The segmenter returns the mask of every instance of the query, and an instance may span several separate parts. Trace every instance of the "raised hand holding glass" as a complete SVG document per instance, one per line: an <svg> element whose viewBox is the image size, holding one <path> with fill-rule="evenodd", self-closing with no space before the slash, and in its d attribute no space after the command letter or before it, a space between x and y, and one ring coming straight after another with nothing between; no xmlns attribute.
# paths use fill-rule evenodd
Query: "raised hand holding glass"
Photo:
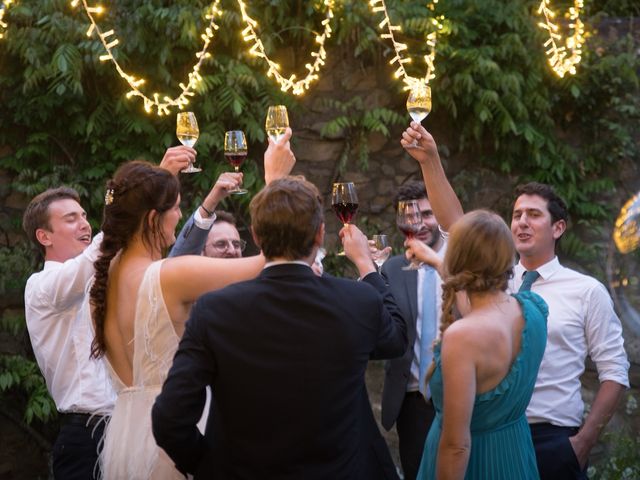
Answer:
<svg viewBox="0 0 640 480"><path fill-rule="evenodd" d="M334 183L332 189L332 207L341 223L346 227L353 220L358 208L358 199L354 183L350 182L344 183ZM340 251L337 255L344 255L344 251Z"/></svg>
<svg viewBox="0 0 640 480"><path fill-rule="evenodd" d="M224 146L224 153L227 160L234 168L235 172L239 172L240 166L247 156L248 150L245 136L243 131L235 130L237 131L228 131L225 133ZM238 188L228 191L233 194L245 194L249 191L243 188L237 187Z"/></svg>
<svg viewBox="0 0 640 480"><path fill-rule="evenodd" d="M184 145L189 147L193 147L197 141L199 136L199 128L194 112L180 112L177 114L176 125L176 134L179 141ZM182 170L183 173L192 173L201 172L200 168L194 166L191 162L188 167Z"/></svg>
<svg viewBox="0 0 640 480"><path fill-rule="evenodd" d="M287 111L286 106L280 105L268 107L265 123L265 128L269 137L275 142L279 141L285 133L286 130L289 126L288 112Z"/></svg>
<svg viewBox="0 0 640 480"><path fill-rule="evenodd" d="M419 204L417 200L398 201L397 217L396 221L399 230L404 234L407 239L412 239L415 234L419 232L422 225L422 215ZM402 270L414 270L418 269L422 266L422 262L417 262L413 258L409 265L402 268Z"/></svg>

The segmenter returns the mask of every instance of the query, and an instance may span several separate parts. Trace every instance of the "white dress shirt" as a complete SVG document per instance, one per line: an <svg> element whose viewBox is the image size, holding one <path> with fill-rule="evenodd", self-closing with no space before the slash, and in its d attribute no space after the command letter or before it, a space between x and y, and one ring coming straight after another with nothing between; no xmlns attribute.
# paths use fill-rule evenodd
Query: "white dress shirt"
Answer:
<svg viewBox="0 0 640 480"><path fill-rule="evenodd" d="M94 334L89 305L89 292L94 272L93 263L98 255L102 234L98 234L83 253L65 262L46 261L43 270L30 276L25 287L25 314L28 331L37 361L58 411L108 414L112 410L116 398L104 361L90 358L91 346Z"/></svg>
<svg viewBox="0 0 640 480"><path fill-rule="evenodd" d="M614 310L612 301L605 287L596 279L565 267L555 258L537 269L540 276L533 284L531 290L541 296L549 306L547 345L539 371L531 401L526 412L529 423L550 423L557 426L578 427L583 423L584 403L582 399L580 378L585 369L585 359L588 354L596 365L600 382L610 380L627 387L629 383L628 377L629 363L624 349L621 323ZM511 291L516 293L521 284L525 268L519 263L514 270L514 278L511 282Z"/></svg>
<svg viewBox="0 0 640 480"><path fill-rule="evenodd" d="M423 297L422 292L425 273L425 268L420 268L417 273L418 274L417 283L417 307L416 330L416 339L413 346L414 354L411 366L411 377L407 385L407 391L418 391L419 381L419 371L421 347L422 323L422 311ZM433 294L436 305L437 318L436 329L436 338L440 337L440 324L442 313L442 279L438 273L436 276L436 286ZM443 243L437 254L442 260L446 252L448 235L441 231L443 235Z"/></svg>

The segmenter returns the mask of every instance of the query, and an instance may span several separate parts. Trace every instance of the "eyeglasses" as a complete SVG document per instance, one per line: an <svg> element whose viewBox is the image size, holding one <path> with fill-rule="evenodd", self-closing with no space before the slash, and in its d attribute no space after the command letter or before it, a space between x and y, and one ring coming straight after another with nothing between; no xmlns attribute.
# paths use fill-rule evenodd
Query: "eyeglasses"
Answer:
<svg viewBox="0 0 640 480"><path fill-rule="evenodd" d="M240 250L241 252L245 250L247 244L245 240L239 239L241 240L217 240L210 245L217 251L222 252L226 250L229 246L235 250Z"/></svg>

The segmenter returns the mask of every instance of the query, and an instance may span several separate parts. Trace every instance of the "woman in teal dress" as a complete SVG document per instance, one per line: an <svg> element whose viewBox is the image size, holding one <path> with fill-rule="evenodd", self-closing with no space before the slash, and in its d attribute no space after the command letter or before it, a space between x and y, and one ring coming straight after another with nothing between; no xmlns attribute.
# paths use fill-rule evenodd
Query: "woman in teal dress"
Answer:
<svg viewBox="0 0 640 480"><path fill-rule="evenodd" d="M501 218L492 212L478 210L467 214L455 223L451 229L447 252L441 269L443 277L443 313L441 327L441 342L434 347L434 361L428 379L436 416L426 440L418 479L518 480L539 479L533 446L525 412L531 397L546 343L546 319L548 312L545 302L533 292L522 292L512 296L506 294L507 282L512 274L515 252L510 230ZM410 252L421 258L430 258L412 241ZM452 312L455 301L463 317L455 322Z"/></svg>

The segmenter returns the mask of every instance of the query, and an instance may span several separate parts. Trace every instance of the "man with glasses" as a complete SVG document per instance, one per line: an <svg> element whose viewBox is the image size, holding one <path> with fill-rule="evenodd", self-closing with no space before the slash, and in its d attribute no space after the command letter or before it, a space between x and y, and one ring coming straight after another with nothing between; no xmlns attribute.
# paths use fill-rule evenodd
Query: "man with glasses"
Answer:
<svg viewBox="0 0 640 480"><path fill-rule="evenodd" d="M215 213L215 220L209 232L205 246L202 255L213 258L238 258L242 257L242 253L246 247L246 241L240 238L239 232L236 227L236 222L234 216L228 212L218 209Z"/></svg>

